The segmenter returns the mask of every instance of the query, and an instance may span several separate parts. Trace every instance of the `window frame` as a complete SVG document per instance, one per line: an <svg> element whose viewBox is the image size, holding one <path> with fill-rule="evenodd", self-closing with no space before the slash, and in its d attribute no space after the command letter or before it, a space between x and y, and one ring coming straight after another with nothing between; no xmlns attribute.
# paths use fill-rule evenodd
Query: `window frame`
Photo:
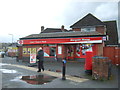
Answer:
<svg viewBox="0 0 120 90"><path fill-rule="evenodd" d="M83 27L81 28L81 32L89 32L96 31L96 28L94 26L91 26L87 27ZM89 30L88 31L88 29L89 29Z"/></svg>

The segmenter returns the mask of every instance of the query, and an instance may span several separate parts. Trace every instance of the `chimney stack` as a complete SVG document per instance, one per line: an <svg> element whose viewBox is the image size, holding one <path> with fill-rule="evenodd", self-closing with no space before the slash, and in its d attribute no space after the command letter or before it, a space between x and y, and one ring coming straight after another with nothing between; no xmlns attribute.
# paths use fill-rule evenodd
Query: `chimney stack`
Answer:
<svg viewBox="0 0 120 90"><path fill-rule="evenodd" d="M64 25L62 25L61 28L62 32L64 32Z"/></svg>
<svg viewBox="0 0 120 90"><path fill-rule="evenodd" d="M44 26L41 26L41 32L45 31L44 30Z"/></svg>

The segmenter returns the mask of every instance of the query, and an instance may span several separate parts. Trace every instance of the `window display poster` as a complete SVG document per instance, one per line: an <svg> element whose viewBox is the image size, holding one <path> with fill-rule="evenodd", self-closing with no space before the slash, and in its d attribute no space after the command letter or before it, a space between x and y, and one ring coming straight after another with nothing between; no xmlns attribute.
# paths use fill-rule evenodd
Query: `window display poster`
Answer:
<svg viewBox="0 0 120 90"><path fill-rule="evenodd" d="M27 54L27 48L23 48L23 54Z"/></svg>
<svg viewBox="0 0 120 90"><path fill-rule="evenodd" d="M31 48L28 48L28 54L32 53L31 52Z"/></svg>
<svg viewBox="0 0 120 90"><path fill-rule="evenodd" d="M77 45L76 48L76 54L79 58L80 56L80 45Z"/></svg>
<svg viewBox="0 0 120 90"><path fill-rule="evenodd" d="M36 63L36 54L34 53L30 53L30 63Z"/></svg>
<svg viewBox="0 0 120 90"><path fill-rule="evenodd" d="M47 47L43 47L44 55L44 57L49 57L49 53L50 53L49 47L45 46Z"/></svg>
<svg viewBox="0 0 120 90"><path fill-rule="evenodd" d="M62 47L60 46L58 46L58 54L62 54Z"/></svg>
<svg viewBox="0 0 120 90"><path fill-rule="evenodd" d="M92 48L92 44L83 44L82 47L82 55L86 55L86 51L93 51Z"/></svg>
<svg viewBox="0 0 120 90"><path fill-rule="evenodd" d="M31 48L31 53L36 53L36 48Z"/></svg>

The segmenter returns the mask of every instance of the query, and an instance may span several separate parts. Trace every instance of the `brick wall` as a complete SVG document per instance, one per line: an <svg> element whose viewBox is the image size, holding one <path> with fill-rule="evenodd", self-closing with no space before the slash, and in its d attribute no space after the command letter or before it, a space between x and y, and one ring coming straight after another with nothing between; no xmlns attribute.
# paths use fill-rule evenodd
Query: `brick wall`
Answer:
<svg viewBox="0 0 120 90"><path fill-rule="evenodd" d="M109 57L110 60L112 60L112 64L119 64L120 66L120 47L116 46L108 46L104 47L103 51L104 49L104 55L105 57Z"/></svg>
<svg viewBox="0 0 120 90"><path fill-rule="evenodd" d="M98 46L98 56L103 56L103 44L97 44Z"/></svg>
<svg viewBox="0 0 120 90"><path fill-rule="evenodd" d="M73 28L73 31L81 31L81 29L79 28Z"/></svg>
<svg viewBox="0 0 120 90"><path fill-rule="evenodd" d="M96 31L100 33L105 34L106 30L105 32L105 27L103 26L96 26Z"/></svg>

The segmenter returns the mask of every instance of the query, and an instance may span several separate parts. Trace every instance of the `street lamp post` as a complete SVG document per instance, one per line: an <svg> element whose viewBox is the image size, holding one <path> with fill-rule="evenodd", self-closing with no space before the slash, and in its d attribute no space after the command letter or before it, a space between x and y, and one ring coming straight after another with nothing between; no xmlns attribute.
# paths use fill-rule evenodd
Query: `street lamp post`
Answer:
<svg viewBox="0 0 120 90"><path fill-rule="evenodd" d="M13 34L8 34L12 36L12 50L13 50ZM12 58L13 58L13 54L12 54ZM13 52L12 52L13 53Z"/></svg>
<svg viewBox="0 0 120 90"><path fill-rule="evenodd" d="M12 36L12 45L13 43L13 34L8 34Z"/></svg>

